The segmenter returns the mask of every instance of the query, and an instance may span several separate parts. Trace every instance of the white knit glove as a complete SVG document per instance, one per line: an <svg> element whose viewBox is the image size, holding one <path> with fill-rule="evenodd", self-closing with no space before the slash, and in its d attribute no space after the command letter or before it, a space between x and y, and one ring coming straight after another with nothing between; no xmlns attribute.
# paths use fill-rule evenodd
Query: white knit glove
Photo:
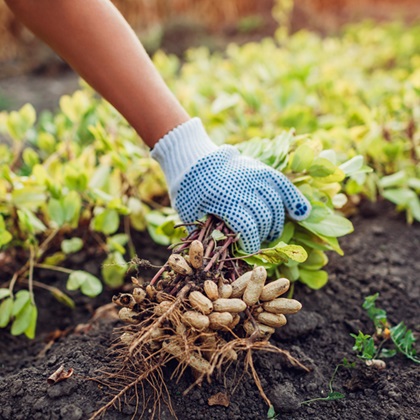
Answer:
<svg viewBox="0 0 420 420"><path fill-rule="evenodd" d="M213 214L224 220L232 231L240 234L239 244L247 253L259 251L262 241L275 239L282 234L286 208L290 217L296 220L303 220L309 215L311 207L308 201L292 183L281 173L254 159L240 155L239 151L234 147L226 145L218 147L210 140L199 118L194 118L177 127L160 139L151 152L151 156L159 162L165 174L173 207L177 210L184 223L191 223L208 214Z"/></svg>

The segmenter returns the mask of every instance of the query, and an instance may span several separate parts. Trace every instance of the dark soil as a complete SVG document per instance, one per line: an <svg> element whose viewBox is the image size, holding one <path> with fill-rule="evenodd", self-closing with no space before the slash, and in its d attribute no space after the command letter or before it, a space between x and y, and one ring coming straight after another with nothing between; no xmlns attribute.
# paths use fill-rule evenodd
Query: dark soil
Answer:
<svg viewBox="0 0 420 420"><path fill-rule="evenodd" d="M304 400L328 395L328 383L337 364L345 357L352 361L357 360L352 349L353 341L349 334L358 332L373 333L372 324L361 307L364 297L379 292L378 306L386 309L391 323L405 322L417 336L420 330L420 289L418 279L420 268L420 227L406 225L403 215L397 214L389 204L381 202L375 205L365 204L354 218L355 233L341 240L345 254L344 258L331 253L328 268L331 280L321 291L312 291L298 284L295 297L303 303L303 311L289 318L289 324L280 330L272 342L289 352L312 370L309 374L294 368L274 354L255 354L255 366L260 375L263 386L274 406L279 419L386 419L411 420L419 418L418 385L420 381L420 371L417 365L400 355L386 361L388 367L381 371L365 366L360 360L354 369L340 369L334 382L334 389L345 394L345 398L341 400L300 405ZM113 357L107 353L112 340L112 329L120 323L111 309L88 319L93 310L92 302L84 298L79 298L76 312L60 306L46 294L38 294L42 327L36 340L30 341L22 337L12 337L4 330L0 331L0 418L9 420L30 419L86 419L107 399L106 388L87 378L97 376L96 370L106 367ZM165 373L173 407L179 419L230 419L266 419L268 409L249 375L241 378L241 367L228 369L224 379L217 378L183 397L183 392L194 380L189 373L178 383L169 379L174 366L168 366ZM74 376L51 387L46 380L62 363L66 369L74 368ZM140 251L156 262L163 262L169 253L146 241ZM105 419L129 419L136 410L134 404L122 406L122 412L113 409L105 414ZM208 406L208 398L219 392L227 394L230 399L230 407ZM168 409L162 406L161 419L172 419ZM96 305L107 303L110 295L108 291ZM151 406L146 408L143 418L151 419ZM56 331L55 341L50 331ZM63 332L59 338L57 329ZM84 326L73 327L83 322Z"/></svg>

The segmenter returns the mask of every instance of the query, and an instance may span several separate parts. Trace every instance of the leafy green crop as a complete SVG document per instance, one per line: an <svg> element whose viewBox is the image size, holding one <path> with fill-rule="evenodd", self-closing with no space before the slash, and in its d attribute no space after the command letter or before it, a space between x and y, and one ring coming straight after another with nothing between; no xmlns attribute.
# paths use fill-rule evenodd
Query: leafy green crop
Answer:
<svg viewBox="0 0 420 420"><path fill-rule="evenodd" d="M35 110L29 104L16 111L0 114L0 130L10 138L12 148L0 144L0 164L0 250L18 257L18 261L27 260L23 265L12 263L8 266L11 278L2 294L0 327L6 327L11 321L11 333L34 337L37 314L33 287L48 289L60 301L73 307L73 300L61 290L38 281L34 276L35 269L55 270L68 274L67 291L79 290L91 298L101 293L103 286L100 279L83 270L65 268L67 257L76 252L88 252L92 247L102 251L102 278L109 287L120 287L127 271L126 249L131 240L130 235L131 229L146 229L146 215L152 206L158 206L157 201L167 200L163 176L157 163L150 159L147 148L137 138L134 132L109 104L97 98L89 88L85 86L71 96L63 96L60 101L60 110L55 115L44 113L36 120ZM29 289L14 290L18 282Z"/></svg>
<svg viewBox="0 0 420 420"><path fill-rule="evenodd" d="M358 335L350 334L355 340L353 350L357 351L359 359L370 360L381 358L393 357L399 352L403 354L408 358L416 363L420 363L420 359L416 358L415 342L415 338L411 330L408 329L402 321L395 326L391 327L387 318L387 314L385 310L377 307L375 302L379 297L379 292L374 295L366 297L363 306L369 317L373 322L375 327L375 333L373 337L360 331ZM383 348L383 345L390 340L391 340L395 348ZM376 344L379 338L382 341Z"/></svg>
<svg viewBox="0 0 420 420"><path fill-rule="evenodd" d="M158 52L153 59L164 78L191 115L200 115L214 142L234 144L243 152L285 173L312 203L313 211L308 220L298 223L287 220L282 237L268 245L257 255L248 257L248 262L266 264L272 276L284 276L293 281L299 280L313 288L321 288L327 281L327 273L322 269L328 261L325 251L342 252L337 238L352 232L352 225L339 211L349 206L348 196L365 194L374 199L379 193L407 212L408 221L419 220L420 88L420 28L394 24L385 26L365 24L350 27L339 37L325 37L303 31L288 37L280 30L277 38L240 46L231 44L224 53L211 54L204 48L189 50L183 64L175 57ZM148 229L156 243L168 244L178 241L185 231L173 228L179 221L169 202L162 172L126 121L107 103L96 96L85 84L71 96L62 96L58 112L37 115L30 104L18 110L0 113L0 135L5 136L10 144L0 144L0 256L10 262L2 274L4 295L0 294L0 326L12 325L12 332L33 336L36 317L34 287L46 288L60 301L72 306L73 302L65 292L36 279L37 269L52 269L68 274L67 288L94 296L102 290L102 280L110 287L120 287L135 251L130 231ZM92 251L102 265L101 280L83 271L79 267L68 268L66 261L73 253ZM18 295L22 289L30 294L22 307Z"/></svg>

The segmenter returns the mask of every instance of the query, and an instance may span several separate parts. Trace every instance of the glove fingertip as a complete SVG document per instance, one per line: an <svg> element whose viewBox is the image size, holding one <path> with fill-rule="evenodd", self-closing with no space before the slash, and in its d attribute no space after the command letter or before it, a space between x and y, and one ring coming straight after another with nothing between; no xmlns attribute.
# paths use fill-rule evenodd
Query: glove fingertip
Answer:
<svg viewBox="0 0 420 420"><path fill-rule="evenodd" d="M310 215L312 208L309 202L304 198L301 198L303 199L298 201L293 207L294 208L288 208L289 215L295 220L300 221L305 219Z"/></svg>

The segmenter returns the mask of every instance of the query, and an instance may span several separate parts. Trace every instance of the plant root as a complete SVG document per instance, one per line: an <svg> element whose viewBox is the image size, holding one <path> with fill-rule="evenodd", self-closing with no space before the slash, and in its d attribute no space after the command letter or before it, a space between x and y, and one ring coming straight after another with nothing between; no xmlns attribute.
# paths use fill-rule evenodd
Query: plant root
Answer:
<svg viewBox="0 0 420 420"><path fill-rule="evenodd" d="M120 403L135 400L137 414L140 403L140 389L143 412L150 403L153 407L151 418L159 413L162 401L175 417L162 369L173 359L177 362L170 380L179 380L187 369L191 369L196 380L185 390L184 395L204 380L211 381L212 376L237 363L239 357L243 358L245 368L243 374L248 373L252 376L261 396L267 404L271 404L263 389L253 361L254 351L266 351L282 355L294 368L310 371L288 352L270 344L269 339L274 330L287 322L284 314L296 313L302 306L295 300L278 297L287 291L290 284L287 279L280 279L275 282L267 282L267 273L263 267L252 268L238 258L230 258L237 239L221 221L211 215L204 223L196 223L198 228L173 249L167 263L161 267L149 283L132 278L134 288L132 293L121 293L113 298L113 302L122 307L118 316L129 324L116 330L117 338L112 347L114 361L98 382L107 387L113 397L92 415L91 420L100 417L111 407L122 408ZM145 385L152 389L152 397L146 398Z"/></svg>

